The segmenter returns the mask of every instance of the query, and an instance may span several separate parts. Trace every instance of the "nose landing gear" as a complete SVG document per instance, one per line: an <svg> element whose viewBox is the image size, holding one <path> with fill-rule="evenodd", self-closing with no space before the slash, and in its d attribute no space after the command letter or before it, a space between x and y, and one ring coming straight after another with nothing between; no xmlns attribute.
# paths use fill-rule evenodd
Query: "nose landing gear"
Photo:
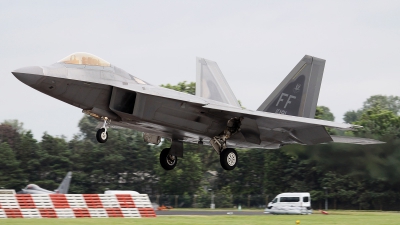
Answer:
<svg viewBox="0 0 400 225"><path fill-rule="evenodd" d="M105 143L108 139L108 133L106 129L104 128L102 128L98 130L96 134L96 138L99 143Z"/></svg>
<svg viewBox="0 0 400 225"><path fill-rule="evenodd" d="M106 117L103 118L104 121L103 126L98 130L96 134L96 138L99 143L104 143L108 140L108 136L107 127L106 128L107 123L112 122Z"/></svg>

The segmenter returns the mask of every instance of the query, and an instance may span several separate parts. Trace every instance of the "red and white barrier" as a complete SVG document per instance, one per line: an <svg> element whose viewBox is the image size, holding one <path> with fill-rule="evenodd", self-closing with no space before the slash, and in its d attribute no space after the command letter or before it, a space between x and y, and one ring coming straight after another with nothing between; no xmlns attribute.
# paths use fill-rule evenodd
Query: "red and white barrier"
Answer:
<svg viewBox="0 0 400 225"><path fill-rule="evenodd" d="M146 194L133 195L127 194L52 194L48 195L42 194L0 194L0 218L101 218L118 217L129 218L156 217L154 210L148 197Z"/></svg>

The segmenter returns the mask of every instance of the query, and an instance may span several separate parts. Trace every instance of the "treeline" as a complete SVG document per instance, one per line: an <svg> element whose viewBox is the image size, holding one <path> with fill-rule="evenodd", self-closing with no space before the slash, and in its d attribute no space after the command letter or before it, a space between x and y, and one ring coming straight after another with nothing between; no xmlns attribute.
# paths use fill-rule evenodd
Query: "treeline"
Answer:
<svg viewBox="0 0 400 225"><path fill-rule="evenodd" d="M154 201L166 201L173 205L174 200L179 194L180 207L209 207L211 193L216 195L217 207L229 207L240 204L244 207L264 205L276 195L282 192L311 192L314 209L322 208L324 199L328 196L330 208L351 209L400 210L400 119L399 115L400 103L398 96L371 96L361 109L350 111L345 114L345 121L365 126L361 131L344 133L336 130L328 130L333 134L359 136L384 140L387 144L366 146L343 144L324 144L312 146L290 145L278 150L248 149L238 149L239 163L234 171L226 171L221 168L218 155L208 146L185 144L184 158L179 158L177 167L171 171L164 171L159 164L159 152L170 144L165 139L159 147L144 143L141 133L126 129L109 129L109 140L104 144L99 144L95 139L97 121L85 115L78 123L80 131L69 142L63 137L55 137L45 133L40 141L34 139L30 130L26 131L18 121L4 121L0 126L0 187L19 190L29 183L35 183L44 188L52 190L57 188L67 171L74 171L69 193L102 193L107 189L133 190L151 195ZM318 107L315 118L331 120L335 119L327 107ZM176 90L194 93L194 85L183 82L177 85L165 85Z"/></svg>

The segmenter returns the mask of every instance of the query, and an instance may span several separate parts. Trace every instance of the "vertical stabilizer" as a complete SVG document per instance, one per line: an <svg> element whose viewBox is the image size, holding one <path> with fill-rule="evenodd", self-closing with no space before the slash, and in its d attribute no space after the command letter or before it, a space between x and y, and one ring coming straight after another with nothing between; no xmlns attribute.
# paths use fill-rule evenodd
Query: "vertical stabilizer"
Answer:
<svg viewBox="0 0 400 225"><path fill-rule="evenodd" d="M197 68L196 76L197 74L196 83L196 95L202 97L213 100L229 104L237 107L241 107L240 106L237 100L224 77L216 62L202 58L196 57L196 70Z"/></svg>
<svg viewBox="0 0 400 225"><path fill-rule="evenodd" d="M70 184L72 176L72 172L68 172L67 174L60 185L56 191L56 193L63 194L67 194L69 189Z"/></svg>
<svg viewBox="0 0 400 225"><path fill-rule="evenodd" d="M319 95L320 88L325 64L325 60L306 55L294 68L263 103L257 110L260 111L283 114L310 118L314 118Z"/></svg>

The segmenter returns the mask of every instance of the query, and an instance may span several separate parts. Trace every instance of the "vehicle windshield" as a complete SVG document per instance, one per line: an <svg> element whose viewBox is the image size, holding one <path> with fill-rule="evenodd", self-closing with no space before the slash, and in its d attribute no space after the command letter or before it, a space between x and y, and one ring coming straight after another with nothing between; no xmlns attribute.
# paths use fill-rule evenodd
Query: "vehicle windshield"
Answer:
<svg viewBox="0 0 400 225"><path fill-rule="evenodd" d="M275 198L272 202L272 203L276 203L278 200L278 198Z"/></svg>
<svg viewBox="0 0 400 225"><path fill-rule="evenodd" d="M60 62L68 64L85 65L95 66L99 66L110 67L110 63L102 59L101 58L91 54L83 52L78 52L67 56L59 61Z"/></svg>

